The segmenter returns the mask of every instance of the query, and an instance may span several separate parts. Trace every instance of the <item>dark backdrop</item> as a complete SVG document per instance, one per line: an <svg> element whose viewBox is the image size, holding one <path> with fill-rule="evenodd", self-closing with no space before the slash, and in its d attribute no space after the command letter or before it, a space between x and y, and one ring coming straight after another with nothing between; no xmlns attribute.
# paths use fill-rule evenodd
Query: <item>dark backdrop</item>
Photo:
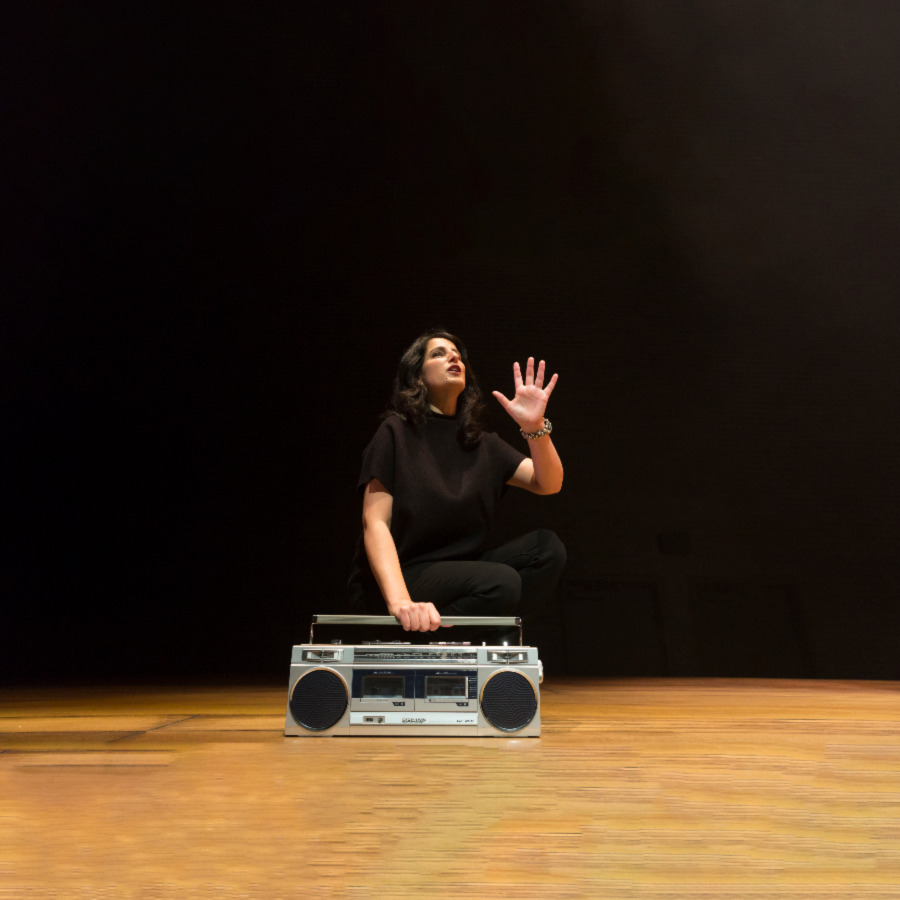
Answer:
<svg viewBox="0 0 900 900"><path fill-rule="evenodd" d="M358 468L402 348L422 329L439 323L465 338L484 387L508 389L512 360L538 354L561 376L549 410L567 475L559 497L508 496L497 536L528 523L556 528L568 546L571 563L557 604L533 633L556 669L602 673L898 677L898 613L900 110L900 6L888 0L722 3L717 0L516 3L222 3L75 7L57 2L31 4L6 33L2 374L2 668L5 679L285 676L291 644L305 639L310 614L338 608L359 526ZM494 408L492 427L516 443L515 427Z"/></svg>

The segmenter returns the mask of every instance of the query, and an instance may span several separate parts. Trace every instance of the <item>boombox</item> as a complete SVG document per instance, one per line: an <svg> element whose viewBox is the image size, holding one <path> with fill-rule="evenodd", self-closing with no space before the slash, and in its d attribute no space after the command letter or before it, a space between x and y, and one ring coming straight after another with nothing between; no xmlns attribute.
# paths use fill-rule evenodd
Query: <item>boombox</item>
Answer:
<svg viewBox="0 0 900 900"><path fill-rule="evenodd" d="M420 736L536 737L541 734L539 686L542 680L542 667L535 647L521 646L521 619L510 617L443 617L447 625L516 626L519 630L519 643L447 643L413 644L408 642L314 643L313 630L316 624L343 625L398 625L391 616L318 616L314 616L308 644L294 646L289 678L285 736Z"/></svg>

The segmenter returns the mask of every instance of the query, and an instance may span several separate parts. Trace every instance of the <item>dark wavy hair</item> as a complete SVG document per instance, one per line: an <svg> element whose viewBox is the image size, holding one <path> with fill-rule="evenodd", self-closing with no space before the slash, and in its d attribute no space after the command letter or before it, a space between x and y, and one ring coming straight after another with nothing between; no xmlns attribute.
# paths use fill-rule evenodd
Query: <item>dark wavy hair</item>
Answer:
<svg viewBox="0 0 900 900"><path fill-rule="evenodd" d="M483 418L485 405L475 374L471 367L465 346L456 336L444 330L434 329L419 336L401 356L395 378L390 402L384 417L397 415L415 427L421 426L428 411L427 391L421 377L427 345L432 338L442 338L451 342L456 346L466 370L466 385L457 402L458 439L462 445L468 448L476 445L481 439L484 428Z"/></svg>

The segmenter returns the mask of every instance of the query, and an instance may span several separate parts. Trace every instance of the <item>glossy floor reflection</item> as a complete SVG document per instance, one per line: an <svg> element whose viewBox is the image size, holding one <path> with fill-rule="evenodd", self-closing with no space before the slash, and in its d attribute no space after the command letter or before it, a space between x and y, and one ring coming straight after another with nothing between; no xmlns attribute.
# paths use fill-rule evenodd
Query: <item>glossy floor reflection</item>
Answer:
<svg viewBox="0 0 900 900"><path fill-rule="evenodd" d="M734 898L900 898L900 684L880 682L546 679L542 689L542 738L284 738L285 687L19 689L0 691L0 897L454 897L464 893L490 897Z"/></svg>

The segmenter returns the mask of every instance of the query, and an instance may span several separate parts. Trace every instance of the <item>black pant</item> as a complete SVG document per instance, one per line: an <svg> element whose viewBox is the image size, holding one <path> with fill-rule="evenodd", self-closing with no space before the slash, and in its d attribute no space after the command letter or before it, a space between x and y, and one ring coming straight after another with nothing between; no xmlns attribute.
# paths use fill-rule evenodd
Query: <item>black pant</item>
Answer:
<svg viewBox="0 0 900 900"><path fill-rule="evenodd" d="M565 547L554 532L540 528L481 554L477 560L429 562L403 567L403 573L411 598L416 602L432 602L444 616L531 616L551 599L566 561Z"/></svg>

